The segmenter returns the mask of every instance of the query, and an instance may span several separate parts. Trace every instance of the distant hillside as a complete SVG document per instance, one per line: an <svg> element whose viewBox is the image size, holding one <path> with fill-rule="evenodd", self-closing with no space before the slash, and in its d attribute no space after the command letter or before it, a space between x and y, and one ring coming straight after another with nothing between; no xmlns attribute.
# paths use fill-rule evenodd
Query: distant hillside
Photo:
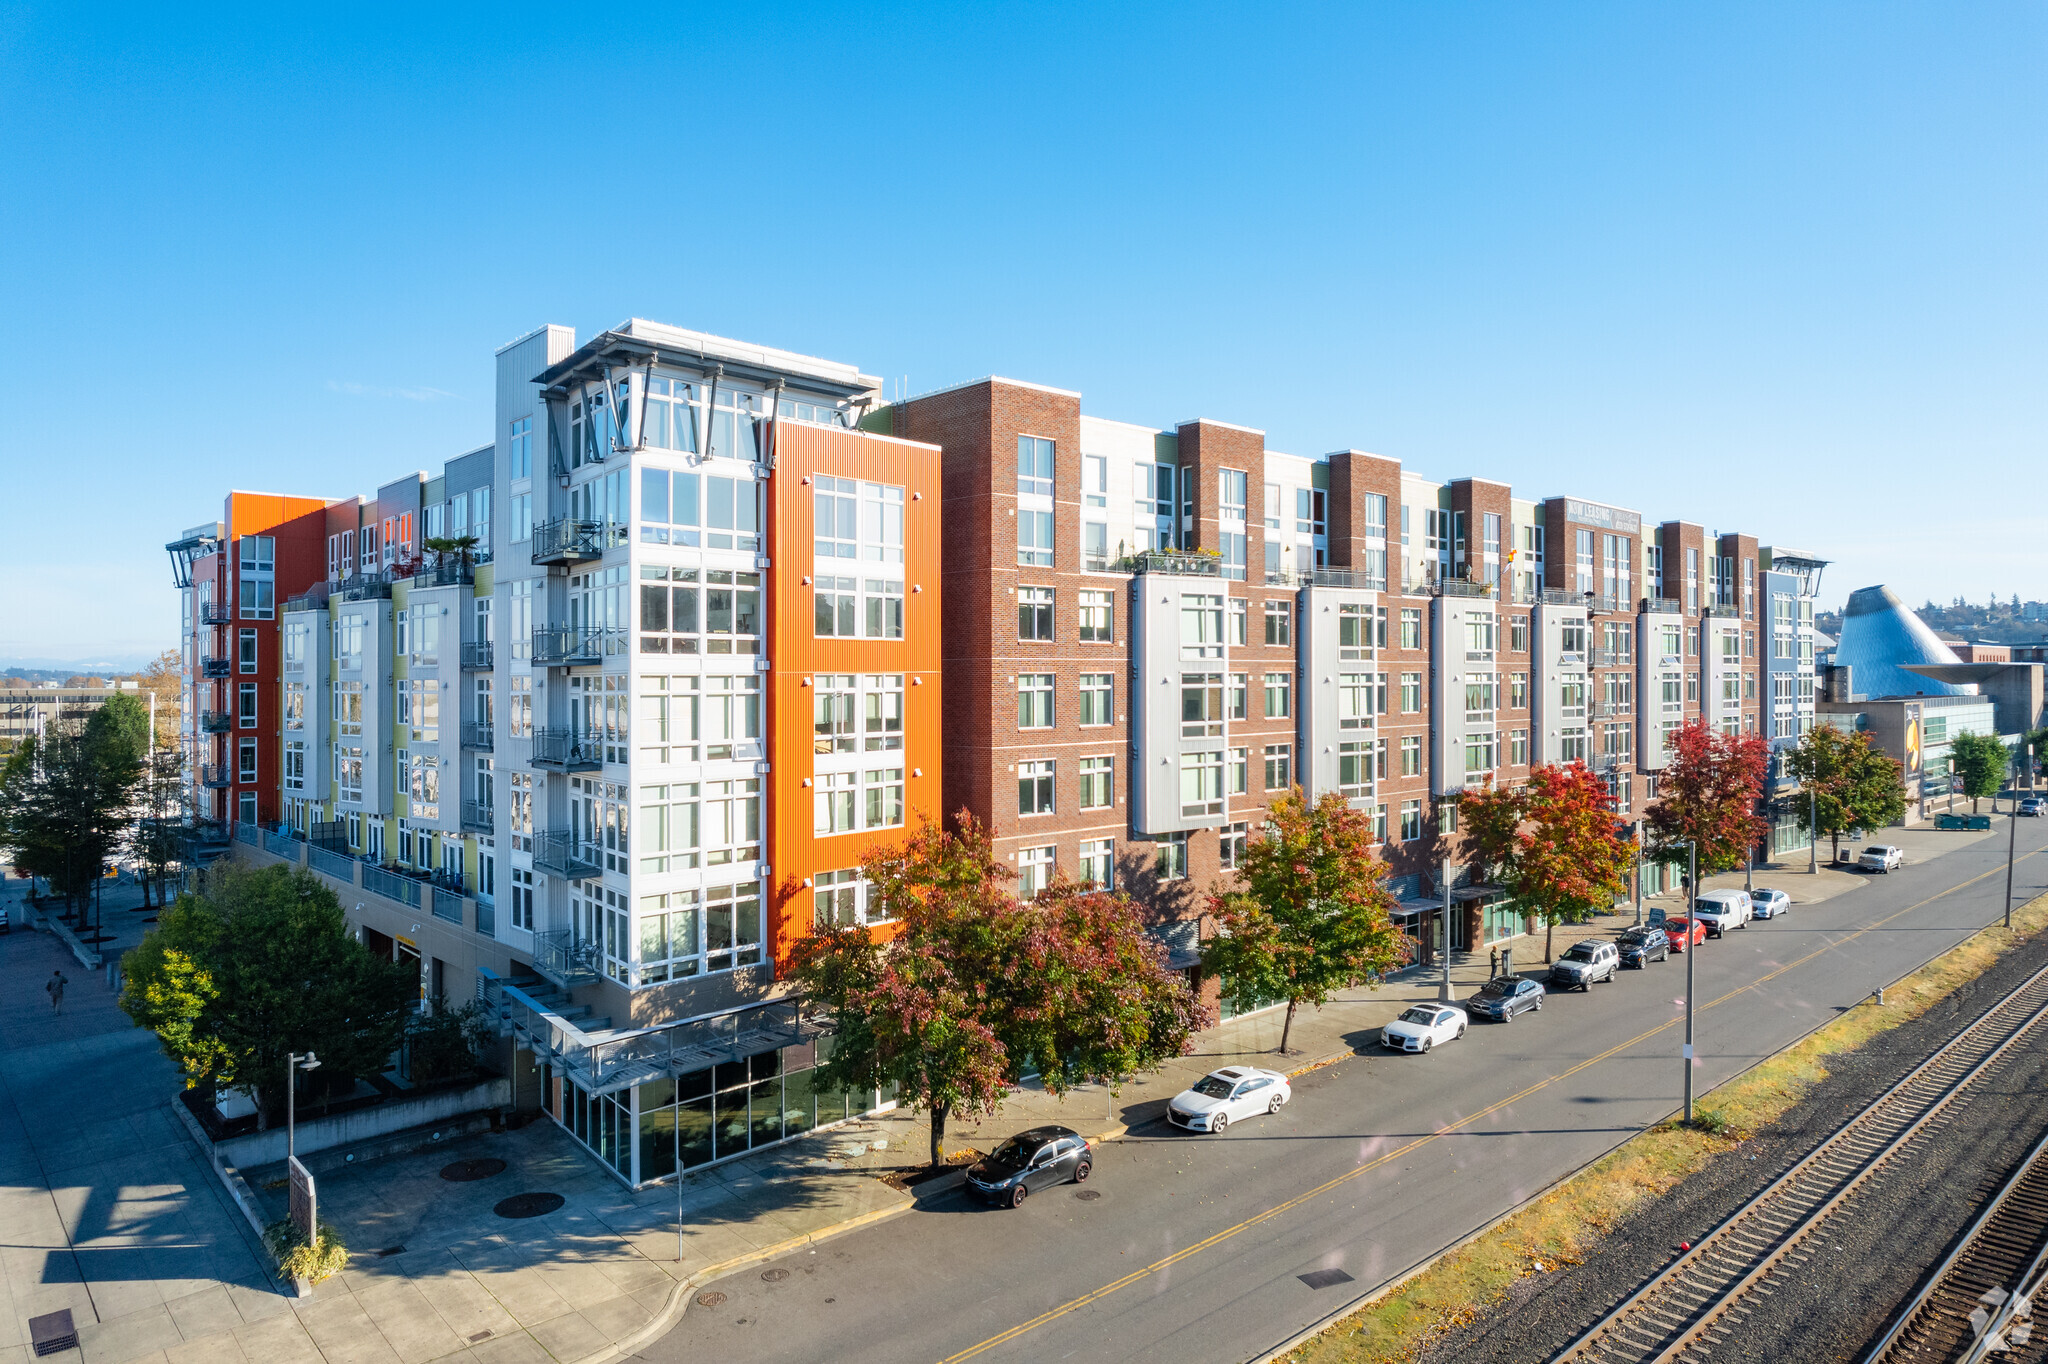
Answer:
<svg viewBox="0 0 2048 1364"><path fill-rule="evenodd" d="M2016 595L2011 599L1980 604L1958 598L1946 605L1929 601L1915 608L1915 613L1937 633L1961 639L2001 642L2048 641L2048 602L2020 602ZM1817 629L1839 637L1842 619L1839 612L1821 612L1816 615Z"/></svg>

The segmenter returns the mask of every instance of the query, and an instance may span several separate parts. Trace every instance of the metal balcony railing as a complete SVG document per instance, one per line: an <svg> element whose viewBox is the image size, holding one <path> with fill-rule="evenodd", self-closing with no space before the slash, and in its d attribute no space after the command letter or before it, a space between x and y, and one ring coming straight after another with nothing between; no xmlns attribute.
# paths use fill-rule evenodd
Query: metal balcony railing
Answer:
<svg viewBox="0 0 2048 1364"><path fill-rule="evenodd" d="M1659 597L1645 597L1641 603L1641 610L1646 613L1661 614L1682 614L1681 603L1675 599Z"/></svg>
<svg viewBox="0 0 2048 1364"><path fill-rule="evenodd" d="M1199 551L1154 550L1128 556L1115 564L1116 570L1142 574L1163 574L1217 578L1222 576L1223 565L1220 556Z"/></svg>
<svg viewBox="0 0 2048 1364"><path fill-rule="evenodd" d="M362 872L362 889L419 909L421 903L421 881L378 866L364 865Z"/></svg>
<svg viewBox="0 0 2048 1364"><path fill-rule="evenodd" d="M495 809L492 805L474 801L466 801L462 803L461 826L464 831L490 833L495 831Z"/></svg>
<svg viewBox="0 0 2048 1364"><path fill-rule="evenodd" d="M604 523L598 521L560 518L541 523L533 529L531 562L536 565L566 564L596 559L602 556L606 540Z"/></svg>
<svg viewBox="0 0 2048 1364"><path fill-rule="evenodd" d="M571 930L564 929L555 932L535 935L532 966L542 975L565 988L593 982L598 978L598 950L594 943L575 937Z"/></svg>
<svg viewBox="0 0 2048 1364"><path fill-rule="evenodd" d="M1627 666L1631 661L1630 655L1618 650L1603 648L1596 648L1590 651L1590 662L1592 667L1608 667Z"/></svg>
<svg viewBox="0 0 2048 1364"><path fill-rule="evenodd" d="M595 846L577 839L571 831L548 831L534 834L533 862L535 867L573 880L594 877L601 873L601 864L595 859L599 855Z"/></svg>
<svg viewBox="0 0 2048 1364"><path fill-rule="evenodd" d="M206 710L201 712L200 725L205 732L217 734L230 732L232 725L232 717L225 711Z"/></svg>
<svg viewBox="0 0 2048 1364"><path fill-rule="evenodd" d="M200 611L201 624L209 626L219 626L231 624L233 619L232 609L226 604L214 602L202 604Z"/></svg>
<svg viewBox="0 0 2048 1364"><path fill-rule="evenodd" d="M447 560L431 566L422 566L413 573L411 581L414 588L473 584L475 575L475 564L452 560Z"/></svg>
<svg viewBox="0 0 2048 1364"><path fill-rule="evenodd" d="M491 670L494 665L494 647L492 641L479 641L461 645L461 667L465 670Z"/></svg>
<svg viewBox="0 0 2048 1364"><path fill-rule="evenodd" d="M1436 581L1430 585L1430 590L1433 595L1475 598L1485 598L1494 595L1492 587L1485 583L1452 578Z"/></svg>
<svg viewBox="0 0 2048 1364"><path fill-rule="evenodd" d="M532 733L532 765L566 773L600 770L603 762L602 736L595 730L537 729Z"/></svg>
<svg viewBox="0 0 2048 1364"><path fill-rule="evenodd" d="M201 655L200 662L203 676L212 679L226 678L230 676L233 664L231 659L224 657L216 657L208 655Z"/></svg>
<svg viewBox="0 0 2048 1364"><path fill-rule="evenodd" d="M214 764L202 764L200 768L200 780L202 786L215 789L225 788L231 785L231 776L228 767Z"/></svg>
<svg viewBox="0 0 2048 1364"><path fill-rule="evenodd" d="M461 740L461 747L483 751L494 751L494 728L490 723L467 722L462 725Z"/></svg>
<svg viewBox="0 0 2048 1364"><path fill-rule="evenodd" d="M570 627L548 626L535 629L532 639L532 661L537 665L563 666L578 665L594 665L602 662L607 631L594 627Z"/></svg>
<svg viewBox="0 0 2048 1364"><path fill-rule="evenodd" d="M1730 619L1739 618L1739 610L1734 604L1714 604L1704 607L1702 614L1710 617Z"/></svg>

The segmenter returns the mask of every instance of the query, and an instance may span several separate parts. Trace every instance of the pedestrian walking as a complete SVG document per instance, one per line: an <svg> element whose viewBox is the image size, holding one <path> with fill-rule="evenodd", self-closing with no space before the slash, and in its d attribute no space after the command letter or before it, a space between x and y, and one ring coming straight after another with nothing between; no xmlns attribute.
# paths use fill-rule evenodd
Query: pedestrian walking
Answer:
<svg viewBox="0 0 2048 1364"><path fill-rule="evenodd" d="M51 998L53 1015L61 1012L61 1005L68 978L63 975L61 970L53 969L52 976L45 987Z"/></svg>

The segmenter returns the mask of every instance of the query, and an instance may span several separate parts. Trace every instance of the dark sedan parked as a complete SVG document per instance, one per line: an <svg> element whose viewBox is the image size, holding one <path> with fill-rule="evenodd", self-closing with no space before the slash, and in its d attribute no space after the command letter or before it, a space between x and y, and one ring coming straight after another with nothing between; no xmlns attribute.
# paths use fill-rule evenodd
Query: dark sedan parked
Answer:
<svg viewBox="0 0 2048 1364"><path fill-rule="evenodd" d="M1545 993L1544 987L1540 982L1512 975L1505 975L1489 980L1464 1006L1472 1014L1503 1022L1511 1021L1516 1014L1541 1009Z"/></svg>
<svg viewBox="0 0 2048 1364"><path fill-rule="evenodd" d="M1083 1137L1065 1126L1043 1126L1014 1135L967 1171L965 1188L971 1193L994 1205L1021 1206L1030 1192L1055 1185L1087 1180L1092 1170L1092 1147Z"/></svg>
<svg viewBox="0 0 2048 1364"><path fill-rule="evenodd" d="M1653 926L1625 930L1617 939L1622 966L1641 969L1650 961L1662 961L1667 959L1671 950L1671 940L1663 929Z"/></svg>

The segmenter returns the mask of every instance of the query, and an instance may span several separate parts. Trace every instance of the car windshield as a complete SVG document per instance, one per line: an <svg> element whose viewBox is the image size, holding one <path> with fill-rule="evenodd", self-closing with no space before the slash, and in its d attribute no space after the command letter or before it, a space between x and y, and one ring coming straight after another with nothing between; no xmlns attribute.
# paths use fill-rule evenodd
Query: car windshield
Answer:
<svg viewBox="0 0 2048 1364"><path fill-rule="evenodd" d="M1208 1075L1192 1086L1192 1092L1209 1098L1220 1099L1228 1098L1234 1090L1232 1082L1216 1075Z"/></svg>
<svg viewBox="0 0 2048 1364"><path fill-rule="evenodd" d="M1031 1158L1045 1143L1038 1139L1021 1136L1014 1136L999 1145L987 1158L990 1164L1007 1168L1018 1168L1027 1164Z"/></svg>
<svg viewBox="0 0 2048 1364"><path fill-rule="evenodd" d="M1435 1011L1424 1008L1411 1008L1401 1014L1398 1021L1427 1025L1435 1021Z"/></svg>
<svg viewBox="0 0 2048 1364"><path fill-rule="evenodd" d="M1574 961L1589 962L1595 960L1597 955L1595 947L1591 944L1581 943L1576 944L1565 953L1565 959Z"/></svg>
<svg viewBox="0 0 2048 1364"><path fill-rule="evenodd" d="M1639 930L1632 930L1622 934L1619 940L1622 945L1635 946L1641 946L1649 940L1649 935L1647 931Z"/></svg>
<svg viewBox="0 0 2048 1364"><path fill-rule="evenodd" d="M1696 902L1694 908L1697 913L1706 914L1716 914L1724 911L1726 907L1724 902L1709 900L1701 900Z"/></svg>
<svg viewBox="0 0 2048 1364"><path fill-rule="evenodd" d="M1690 920L1682 917L1667 920L1665 926L1666 931L1676 930L1682 932L1689 927Z"/></svg>
<svg viewBox="0 0 2048 1364"><path fill-rule="evenodd" d="M1782 893L1772 888L1759 888L1752 894L1752 899L1767 898L1774 899Z"/></svg>
<svg viewBox="0 0 2048 1364"><path fill-rule="evenodd" d="M1496 978L1483 985L1478 993L1478 998L1499 998L1511 992L1518 982L1513 978Z"/></svg>

